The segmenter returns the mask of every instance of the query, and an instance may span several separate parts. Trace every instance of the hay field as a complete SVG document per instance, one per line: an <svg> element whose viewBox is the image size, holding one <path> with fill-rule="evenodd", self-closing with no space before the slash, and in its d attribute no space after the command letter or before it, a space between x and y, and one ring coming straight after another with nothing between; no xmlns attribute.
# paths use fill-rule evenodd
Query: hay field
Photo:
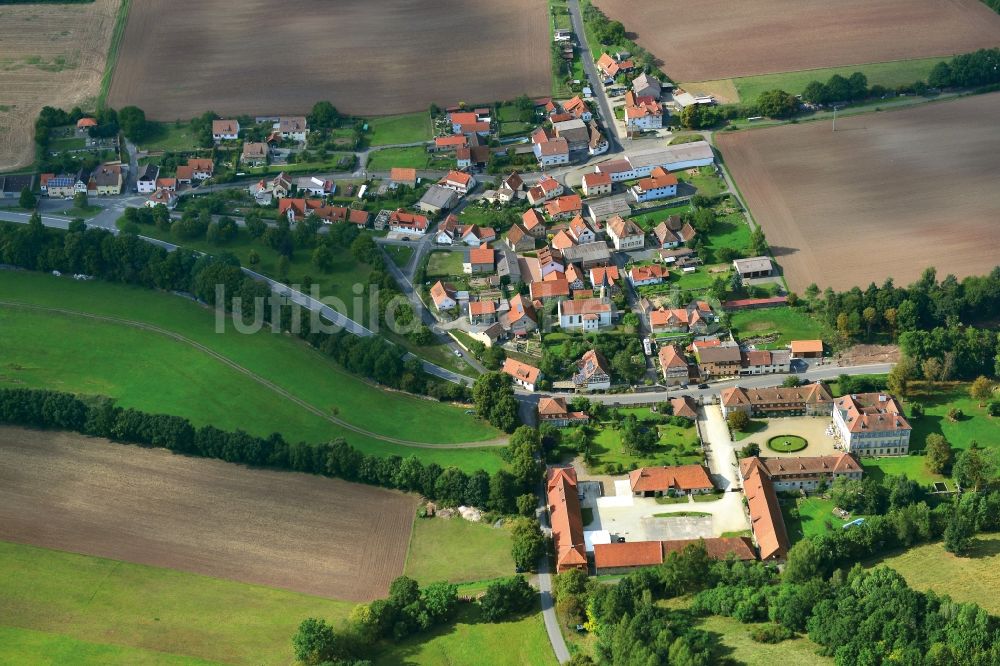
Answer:
<svg viewBox="0 0 1000 666"><path fill-rule="evenodd" d="M98 95L116 15L121 0L96 0L92 3L61 5L34 4L22 5L4 5L0 11L0 173L31 165L34 159L33 126L39 111L45 105L67 108L92 106Z"/></svg>
<svg viewBox="0 0 1000 666"><path fill-rule="evenodd" d="M695 3L679 0L593 0L610 18L622 21L628 31L636 33L636 42L664 62L661 69L675 81L705 81L762 74L936 56L946 56L1000 45L1000 16L979 0L849 0L833 3L826 0L759 0L735 3L725 0L705 0Z"/></svg>
<svg viewBox="0 0 1000 666"><path fill-rule="evenodd" d="M490 102L520 95L545 95L550 89L550 52L545 3L532 0L513 0L506 2L443 0L431 4L409 0L342 0L333 4L322 0L298 0L278 4L264 0L246 0L236 5L218 0L144 0L132 8L109 98L111 105L137 104L156 120L188 119L208 108L222 114L304 113L318 100L329 99L340 111L365 116L380 116L428 109L429 103Z"/></svg>
<svg viewBox="0 0 1000 666"><path fill-rule="evenodd" d="M385 596L390 582L403 571L417 498L397 492L310 475L251 469L225 462L174 455L162 449L145 449L72 434L0 427L0 539L179 570L344 600L361 601Z"/></svg>
<svg viewBox="0 0 1000 666"><path fill-rule="evenodd" d="M811 283L840 290L893 278L899 284L909 284L928 266L935 266L940 277L950 272L960 277L990 272L1000 258L1000 187L1000 135L995 126L1000 112L1000 94L995 93L890 111L839 118L835 134L828 120L716 135L720 150L756 221L762 225L777 262L781 265L790 288L800 294Z"/></svg>

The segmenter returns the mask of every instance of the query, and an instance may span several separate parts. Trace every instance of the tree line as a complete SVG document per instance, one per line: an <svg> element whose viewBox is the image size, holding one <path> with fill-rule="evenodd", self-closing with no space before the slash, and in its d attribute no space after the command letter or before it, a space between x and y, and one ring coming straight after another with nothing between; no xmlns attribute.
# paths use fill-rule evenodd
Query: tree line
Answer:
<svg viewBox="0 0 1000 666"><path fill-rule="evenodd" d="M359 666L371 664L368 658L375 655L381 648L452 622L461 603L456 586L445 582L435 582L421 588L416 581L401 575L391 583L388 597L356 606L341 627L335 627L318 618L309 618L301 622L291 642L297 661L310 666ZM498 622L532 610L538 603L537 593L522 575L493 581L475 605L481 617L488 622Z"/></svg>
<svg viewBox="0 0 1000 666"><path fill-rule="evenodd" d="M499 470L492 475L481 469L470 474L454 467L443 468L436 463L424 464L418 457L380 456L362 453L342 439L316 444L286 441L278 432L262 438L242 431L226 431L210 426L195 427L187 418L118 407L110 399L98 396L85 398L57 391L20 389L0 389L0 423L46 429L66 430L129 444L165 448L174 452L254 466L317 474L371 485L417 493L447 505L471 505L504 514L512 514L537 503L533 492L540 478L541 468L535 460L536 447L540 446L537 431L526 426L513 437L505 455L511 465L511 471Z"/></svg>

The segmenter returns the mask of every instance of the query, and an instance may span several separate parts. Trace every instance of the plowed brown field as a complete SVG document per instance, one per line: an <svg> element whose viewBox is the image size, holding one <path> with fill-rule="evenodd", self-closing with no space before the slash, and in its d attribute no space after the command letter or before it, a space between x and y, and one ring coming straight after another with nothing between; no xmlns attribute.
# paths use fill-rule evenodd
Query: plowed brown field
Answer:
<svg viewBox="0 0 1000 666"><path fill-rule="evenodd" d="M800 293L813 281L822 288L845 289L894 278L898 285L914 281L926 267L935 266L940 277L949 272L959 277L987 273L1000 262L1000 136L995 120L1000 116L1000 92L891 111L839 118L835 134L828 120L716 135L718 146L757 223L761 224L791 289Z"/></svg>
<svg viewBox="0 0 1000 666"><path fill-rule="evenodd" d="M34 160L33 126L39 112L46 105L69 109L75 105L92 106L98 95L116 15L121 0L96 0L91 4L46 5L42 4L3 5L0 11L0 172L27 166Z"/></svg>
<svg viewBox="0 0 1000 666"><path fill-rule="evenodd" d="M401 493L309 475L250 469L224 462L174 455L162 449L145 449L69 434L0 427L0 539L186 571L358 602L386 595L391 580L402 573L417 499Z"/></svg>
<svg viewBox="0 0 1000 666"><path fill-rule="evenodd" d="M1000 17L979 0L798 0L759 0L736 2L727 0L594 0L594 4L637 35L637 43L663 61L662 70L676 81L700 81L857 64L956 54L1000 45Z"/></svg>
<svg viewBox="0 0 1000 666"><path fill-rule="evenodd" d="M163 120L185 119L210 109L222 114L307 112L316 101L328 99L341 111L358 115L378 116L426 109L432 103L484 102L547 93L550 88L550 53L545 2L538 0L509 0L501 3L482 0L420 2L413 0L288 0L242 0L236 3L217 0L144 0L133 4L109 99L111 105L137 104L151 117Z"/></svg>

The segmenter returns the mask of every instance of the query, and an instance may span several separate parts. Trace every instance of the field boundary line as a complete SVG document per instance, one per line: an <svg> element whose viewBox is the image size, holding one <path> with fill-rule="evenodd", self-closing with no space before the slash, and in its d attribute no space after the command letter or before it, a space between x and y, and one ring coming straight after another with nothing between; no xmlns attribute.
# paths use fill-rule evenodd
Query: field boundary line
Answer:
<svg viewBox="0 0 1000 666"><path fill-rule="evenodd" d="M206 346L177 333L148 323L110 316L12 301L0 301L0 305L10 307L75 316L127 326L156 333L192 347L202 352L277 394L333 424L359 434L378 440L409 447L431 449L472 448L505 446L507 442L506 437L480 442L467 442L452 444L433 444L390 437L372 432L327 413L267 379Z"/></svg>
<svg viewBox="0 0 1000 666"><path fill-rule="evenodd" d="M111 85L127 23L127 19L132 0L122 0L117 12L106 59L104 72L101 79L96 105L97 109L105 108L107 98Z"/></svg>

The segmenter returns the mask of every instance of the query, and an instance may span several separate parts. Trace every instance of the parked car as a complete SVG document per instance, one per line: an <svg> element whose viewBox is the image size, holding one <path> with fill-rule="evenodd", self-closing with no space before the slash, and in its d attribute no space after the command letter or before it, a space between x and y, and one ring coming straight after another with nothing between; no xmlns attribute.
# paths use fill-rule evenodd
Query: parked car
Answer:
<svg viewBox="0 0 1000 666"><path fill-rule="evenodd" d="M699 384L697 388L700 389L708 389L709 387L710 386L706 383L701 383L703 384Z"/></svg>

